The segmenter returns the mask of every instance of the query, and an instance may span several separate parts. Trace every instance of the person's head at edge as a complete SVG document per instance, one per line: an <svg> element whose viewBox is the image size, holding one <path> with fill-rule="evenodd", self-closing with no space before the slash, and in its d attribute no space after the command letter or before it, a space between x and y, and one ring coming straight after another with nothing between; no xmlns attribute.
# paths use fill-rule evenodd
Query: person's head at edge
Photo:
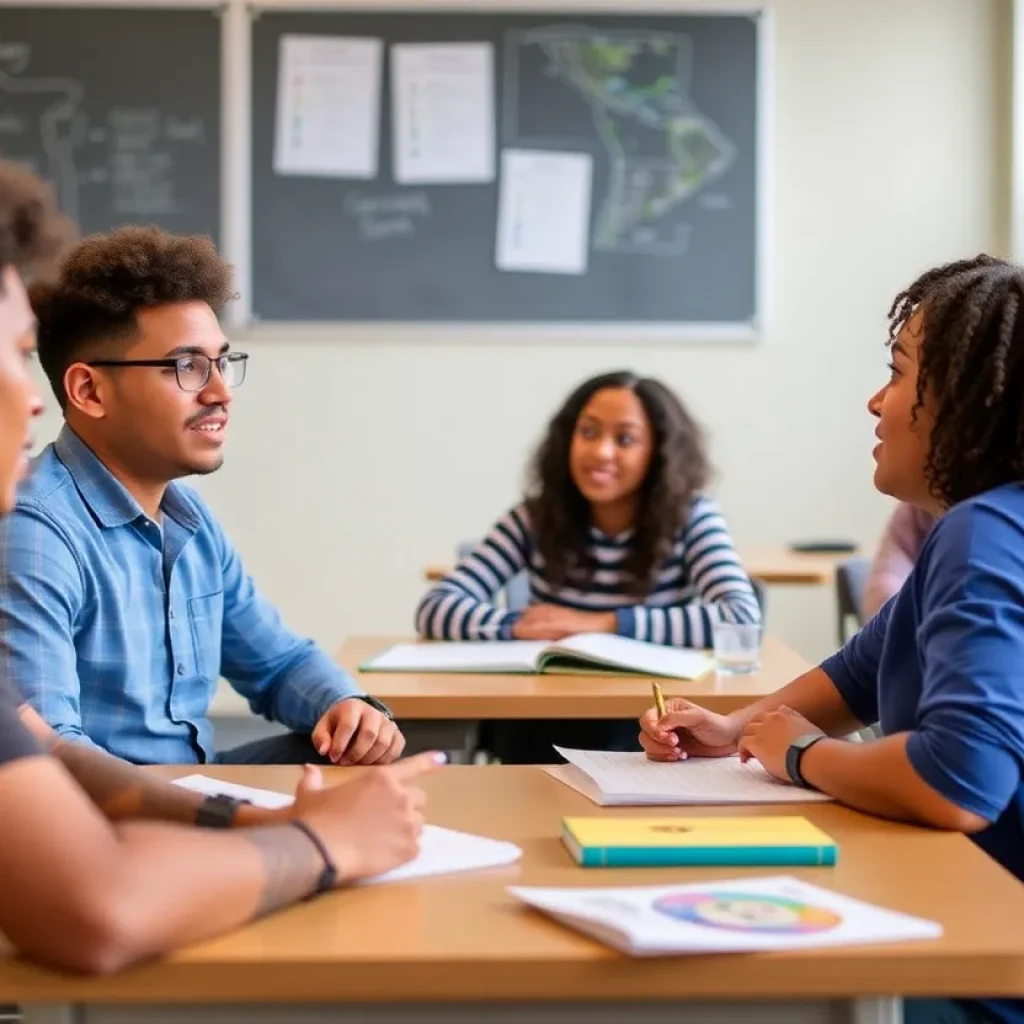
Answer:
<svg viewBox="0 0 1024 1024"><path fill-rule="evenodd" d="M975 258L947 264L928 271L896 297L890 310L891 378L869 401L868 410L878 418L874 481L879 491L937 515L958 502L1009 482L1024 481L1024 269L1008 261L980 254Z"/></svg>
<svg viewBox="0 0 1024 1024"><path fill-rule="evenodd" d="M24 284L33 273L46 270L71 235L70 224L58 214L51 191L31 173L8 162L0 161L0 515L10 512L14 504L17 483L27 470L31 420L42 411L43 405L28 368L36 344L36 323Z"/></svg>
<svg viewBox="0 0 1024 1024"><path fill-rule="evenodd" d="M126 227L84 239L66 256L56 281L31 288L30 295L38 323L39 358L70 428L89 446L150 514L154 514L168 482L181 476L214 472L221 464L232 389L244 379L245 358L231 353L217 316L232 295L232 273L208 238L172 235L152 227Z"/></svg>
<svg viewBox="0 0 1024 1024"><path fill-rule="evenodd" d="M547 434L536 454L531 471L528 507L549 582L556 588L595 568L585 563L591 525L612 537L629 529L636 530L623 570L637 596L649 594L659 566L669 554L677 533L687 518L692 498L707 484L710 470L702 431L675 394L661 383L623 370L595 376L576 388L550 422Z"/></svg>

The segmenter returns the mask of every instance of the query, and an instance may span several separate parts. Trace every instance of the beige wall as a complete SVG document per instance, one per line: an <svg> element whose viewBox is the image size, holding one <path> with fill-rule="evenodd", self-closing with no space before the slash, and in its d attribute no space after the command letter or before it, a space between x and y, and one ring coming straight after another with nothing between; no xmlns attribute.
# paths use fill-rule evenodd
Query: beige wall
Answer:
<svg viewBox="0 0 1024 1024"><path fill-rule="evenodd" d="M774 189L769 198L776 233L769 276L774 322L757 347L632 344L626 330L618 344L559 343L416 343L278 333L243 342L252 355L249 378L235 405L227 465L200 485L260 583L294 624L332 648L349 632L407 631L421 587L420 566L449 556L457 539L482 531L518 494L524 460L551 412L569 388L594 371L625 365L663 378L688 400L709 430L719 474L716 487L736 539L745 544L780 543L795 537L839 535L873 543L889 505L871 489L871 431L864 401L885 377L885 312L894 292L930 263L1007 246L1008 66L1009 4L997 0L776 0L775 7ZM831 593L774 591L769 626L813 657L828 651L833 633ZM52 411L40 436L53 435Z"/></svg>

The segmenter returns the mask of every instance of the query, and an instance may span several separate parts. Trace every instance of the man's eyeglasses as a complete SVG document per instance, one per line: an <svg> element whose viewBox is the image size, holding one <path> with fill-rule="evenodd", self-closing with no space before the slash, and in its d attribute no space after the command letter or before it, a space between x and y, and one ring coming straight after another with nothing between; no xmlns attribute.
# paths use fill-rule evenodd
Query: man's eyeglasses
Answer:
<svg viewBox="0 0 1024 1024"><path fill-rule="evenodd" d="M212 366L215 362L226 386L232 389L239 387L245 380L248 353L230 352L213 359L201 353L185 355L180 357L154 360L97 360L86 363L91 367L110 367L133 366L174 368L179 388L187 392L201 391L209 382Z"/></svg>

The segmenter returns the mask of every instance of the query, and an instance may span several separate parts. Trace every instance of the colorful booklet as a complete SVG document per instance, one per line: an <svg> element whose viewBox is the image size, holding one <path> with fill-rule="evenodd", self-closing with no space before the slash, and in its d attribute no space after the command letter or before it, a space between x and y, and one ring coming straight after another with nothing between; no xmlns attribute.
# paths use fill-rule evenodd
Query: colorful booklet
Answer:
<svg viewBox="0 0 1024 1024"><path fill-rule="evenodd" d="M510 887L509 892L521 901L568 926L629 955L640 957L710 953L739 953L937 939L943 934L940 924L869 904L788 876L733 879L695 885L612 888L566 888Z"/></svg>
<svg viewBox="0 0 1024 1024"><path fill-rule="evenodd" d="M584 867L700 866L828 866L836 864L838 848L834 840L802 816L749 816L745 817L680 817L622 818L570 817L563 820L562 840L577 862Z"/></svg>

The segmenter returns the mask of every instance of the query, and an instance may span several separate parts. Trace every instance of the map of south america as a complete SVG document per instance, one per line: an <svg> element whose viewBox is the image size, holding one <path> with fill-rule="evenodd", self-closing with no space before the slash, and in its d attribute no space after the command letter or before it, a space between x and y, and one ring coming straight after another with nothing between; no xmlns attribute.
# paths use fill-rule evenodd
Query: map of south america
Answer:
<svg viewBox="0 0 1024 1024"><path fill-rule="evenodd" d="M688 93L692 74L692 45L689 37L678 33L627 30L605 31L580 26L546 27L517 34L509 56L515 63L510 74L518 82L524 47L539 47L547 60L547 73L581 96L591 108L594 125L609 158L609 185L595 218L593 244L596 249L631 252L682 252L687 247L686 226L668 215L730 168L736 147L711 120L698 110Z"/></svg>

